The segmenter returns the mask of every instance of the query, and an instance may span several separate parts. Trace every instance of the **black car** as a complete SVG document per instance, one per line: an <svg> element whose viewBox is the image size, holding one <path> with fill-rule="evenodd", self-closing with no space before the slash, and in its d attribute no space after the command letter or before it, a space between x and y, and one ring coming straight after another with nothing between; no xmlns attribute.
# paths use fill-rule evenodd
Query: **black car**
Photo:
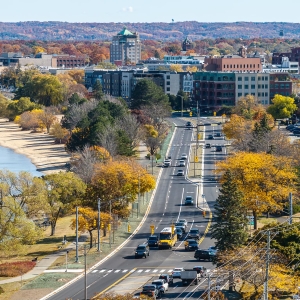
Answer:
<svg viewBox="0 0 300 300"><path fill-rule="evenodd" d="M179 227L183 232L184 234L186 230L186 226L184 222L176 222L175 225L175 227Z"/></svg>
<svg viewBox="0 0 300 300"><path fill-rule="evenodd" d="M183 235L183 231L180 227L176 227L175 230L176 235L177 233L177 238L180 239L181 239Z"/></svg>
<svg viewBox="0 0 300 300"><path fill-rule="evenodd" d="M190 121L186 122L186 125L185 125L189 130L192 126L192 123Z"/></svg>
<svg viewBox="0 0 300 300"><path fill-rule="evenodd" d="M222 134L218 132L214 134L216 135L214 136L218 137L222 137Z"/></svg>
<svg viewBox="0 0 300 300"><path fill-rule="evenodd" d="M222 146L216 146L215 151L218 152L222 152Z"/></svg>
<svg viewBox="0 0 300 300"><path fill-rule="evenodd" d="M188 239L192 239L199 240L200 238L200 234L199 229L196 228L192 228L192 230L191 228L188 234Z"/></svg>
<svg viewBox="0 0 300 300"><path fill-rule="evenodd" d="M186 196L185 201L185 205L193 205L194 203L193 197L191 196Z"/></svg>
<svg viewBox="0 0 300 300"><path fill-rule="evenodd" d="M171 275L167 274L161 274L159 277L159 279L164 279L166 283L167 282L168 284L170 285L168 286L173 285L173 277Z"/></svg>
<svg viewBox="0 0 300 300"><path fill-rule="evenodd" d="M198 259L199 261L201 260L205 260L212 261L215 257L215 253L211 251L207 250L203 250L199 249L195 251L194 258Z"/></svg>
<svg viewBox="0 0 300 300"><path fill-rule="evenodd" d="M150 235L152 236L149 236L148 241L147 240L149 247L154 247L158 246L158 242L159 242L158 236L154 235Z"/></svg>
<svg viewBox="0 0 300 300"><path fill-rule="evenodd" d="M197 241L194 239L187 239L185 242L185 249L186 251L190 251L197 250L199 245Z"/></svg>
<svg viewBox="0 0 300 300"><path fill-rule="evenodd" d="M214 136L212 135L208 135L208 138L206 139L213 140L214 138Z"/></svg>
<svg viewBox="0 0 300 300"><path fill-rule="evenodd" d="M210 143L206 143L205 148L211 148L211 144Z"/></svg>
<svg viewBox="0 0 300 300"><path fill-rule="evenodd" d="M135 258L142 257L146 258L146 257L150 255L149 249L149 245L147 244L140 244L142 245L138 245L135 251Z"/></svg>

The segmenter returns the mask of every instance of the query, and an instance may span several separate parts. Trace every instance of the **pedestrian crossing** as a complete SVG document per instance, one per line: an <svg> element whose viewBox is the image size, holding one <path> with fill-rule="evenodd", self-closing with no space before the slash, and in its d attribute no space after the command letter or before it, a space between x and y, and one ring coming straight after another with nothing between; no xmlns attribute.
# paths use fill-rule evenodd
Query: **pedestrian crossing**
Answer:
<svg viewBox="0 0 300 300"><path fill-rule="evenodd" d="M91 272L92 273L96 274L101 273L99 274L110 273L138 273L136 274L147 273L159 274L166 273L170 273L174 270L172 269L157 269L151 268L153 269L148 269L144 268L146 269L131 269L133 270L127 269L96 269Z"/></svg>

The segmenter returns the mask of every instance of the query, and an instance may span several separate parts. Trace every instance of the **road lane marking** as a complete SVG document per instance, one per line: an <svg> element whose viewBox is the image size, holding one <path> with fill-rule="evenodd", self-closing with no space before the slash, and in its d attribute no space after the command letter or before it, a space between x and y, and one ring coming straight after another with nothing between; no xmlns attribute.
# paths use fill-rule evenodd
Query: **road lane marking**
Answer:
<svg viewBox="0 0 300 300"><path fill-rule="evenodd" d="M172 288L175 289L179 286L178 285L174 287Z"/></svg>
<svg viewBox="0 0 300 300"><path fill-rule="evenodd" d="M94 273L98 271L99 270L96 270L92 271L92 273Z"/></svg>
<svg viewBox="0 0 300 300"><path fill-rule="evenodd" d="M121 271L122 270L115 270L114 274L115 273L117 273Z"/></svg>
<svg viewBox="0 0 300 300"><path fill-rule="evenodd" d="M150 272L150 269L148 269L144 271L147 273Z"/></svg>
<svg viewBox="0 0 300 300"><path fill-rule="evenodd" d="M123 270L122 273L125 273L129 270L125 269L127 270Z"/></svg>
<svg viewBox="0 0 300 300"><path fill-rule="evenodd" d="M112 269L110 270L106 271L109 273L113 271Z"/></svg>
<svg viewBox="0 0 300 300"><path fill-rule="evenodd" d="M132 269L129 273L131 273L135 272L136 268Z"/></svg>
<svg viewBox="0 0 300 300"><path fill-rule="evenodd" d="M103 270L101 270L100 273L102 273L106 271L105 269Z"/></svg>
<svg viewBox="0 0 300 300"><path fill-rule="evenodd" d="M167 271L169 272L167 273L170 273L174 270L172 269Z"/></svg>
<svg viewBox="0 0 300 300"><path fill-rule="evenodd" d="M160 272L162 273L166 270L164 269L160 270Z"/></svg>
<svg viewBox="0 0 300 300"><path fill-rule="evenodd" d="M178 221L180 217L182 207L183 199L184 191L184 187L182 191L181 203L178 215L176 223L177 221L178 223Z"/></svg>
<svg viewBox="0 0 300 300"><path fill-rule="evenodd" d="M144 271L143 270L139 270L136 272L140 273Z"/></svg>
<svg viewBox="0 0 300 300"><path fill-rule="evenodd" d="M154 273L155 273L159 270L156 269L151 272Z"/></svg>

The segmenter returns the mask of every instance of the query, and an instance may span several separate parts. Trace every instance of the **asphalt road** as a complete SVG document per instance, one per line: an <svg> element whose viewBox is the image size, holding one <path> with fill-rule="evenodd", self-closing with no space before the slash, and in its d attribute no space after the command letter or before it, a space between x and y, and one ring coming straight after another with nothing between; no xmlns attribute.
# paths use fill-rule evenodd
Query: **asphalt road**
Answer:
<svg viewBox="0 0 300 300"><path fill-rule="evenodd" d="M185 176L176 176L178 169L185 169L185 175L187 167L182 168L177 166L182 153L189 153L191 144L193 139L192 131L185 128L177 127L169 154L172 156L172 166L163 169L162 174L149 215L145 222L137 234L118 252L96 269L87 274L87 297L89 299L100 292L105 291L115 285L122 286L122 282L130 278L144 277L146 282L157 274L164 272L169 272L175 267L191 268L197 265L203 265L208 268L212 268L211 262L203 262L200 263L193 258L193 252L185 252L183 240L177 242L176 246L171 250L165 250L151 249L150 256L145 259L135 259L134 255L134 251L137 245L145 242L150 233L150 225L155 224L155 233L159 233L163 228L169 226L180 218L185 218L188 222L188 229L192 227L198 227L203 234L208 223L208 219L204 219L201 212L198 208L191 206L183 206L184 200L187 195L197 196L197 186L186 179ZM215 148L210 149L204 149L204 161L203 192L200 188L200 192L204 194L207 201L211 208L215 201L217 194L217 190L215 178L212 173L215 167L215 161L224 158L225 152L215 152ZM70 299L84 299L84 278L81 278L75 282L56 294L47 299L53 300ZM172 289L164 295L164 298L172 298L199 297L200 293L199 288L206 285L205 280L200 286L182 287L179 279ZM201 248L206 249L214 244L208 234L201 244ZM220 131L220 126L205 126L205 136L211 132ZM223 138L217 138L209 142L213 144L224 144ZM176 118L171 120L177 125L184 125L185 121ZM123 286L124 294L127 287Z"/></svg>

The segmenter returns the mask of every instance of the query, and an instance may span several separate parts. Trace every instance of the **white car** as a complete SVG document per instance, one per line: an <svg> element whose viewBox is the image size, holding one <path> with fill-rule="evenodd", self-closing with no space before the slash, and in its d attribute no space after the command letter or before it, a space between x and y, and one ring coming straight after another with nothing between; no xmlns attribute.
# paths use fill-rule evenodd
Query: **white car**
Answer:
<svg viewBox="0 0 300 300"><path fill-rule="evenodd" d="M184 223L185 226L187 226L187 220L185 219L179 219L178 222L183 223Z"/></svg>
<svg viewBox="0 0 300 300"><path fill-rule="evenodd" d="M184 167L185 165L185 160L180 160L179 163L179 167Z"/></svg>
<svg viewBox="0 0 300 300"><path fill-rule="evenodd" d="M182 268L174 268L172 272L172 277L175 278L181 278L181 272L185 270Z"/></svg>
<svg viewBox="0 0 300 300"><path fill-rule="evenodd" d="M214 253L215 255L217 252L217 248L214 246L212 246L208 248L209 251Z"/></svg>
<svg viewBox="0 0 300 300"><path fill-rule="evenodd" d="M187 154L185 153L184 152L181 156L181 160L186 160L187 158Z"/></svg>
<svg viewBox="0 0 300 300"><path fill-rule="evenodd" d="M156 279L158 280L154 280L151 284L152 284L156 285L158 289L162 291L163 293L167 291L168 291L169 285L164 279Z"/></svg>

